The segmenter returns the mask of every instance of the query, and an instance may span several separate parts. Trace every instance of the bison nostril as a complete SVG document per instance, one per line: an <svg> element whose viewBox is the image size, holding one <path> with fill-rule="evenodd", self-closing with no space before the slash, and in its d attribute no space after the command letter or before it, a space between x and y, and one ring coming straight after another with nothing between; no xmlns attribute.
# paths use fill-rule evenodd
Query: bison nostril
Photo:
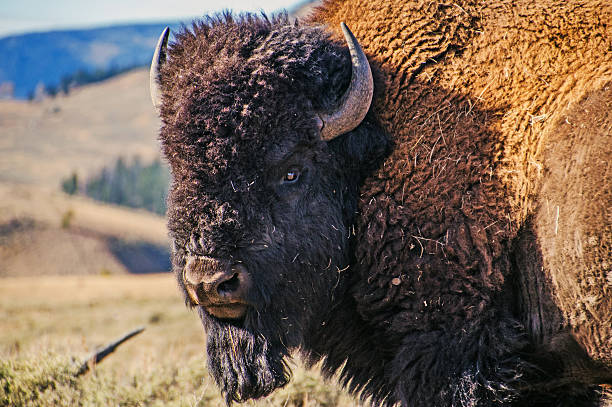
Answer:
<svg viewBox="0 0 612 407"><path fill-rule="evenodd" d="M217 291L219 295L230 294L238 290L240 283L238 273L234 273L232 277L228 280L225 281L221 283L217 286Z"/></svg>

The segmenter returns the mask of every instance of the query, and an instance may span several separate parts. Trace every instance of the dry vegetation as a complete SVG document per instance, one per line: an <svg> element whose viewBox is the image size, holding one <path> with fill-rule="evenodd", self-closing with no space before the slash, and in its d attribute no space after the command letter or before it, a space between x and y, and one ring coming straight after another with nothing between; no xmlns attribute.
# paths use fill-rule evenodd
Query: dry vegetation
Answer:
<svg viewBox="0 0 612 407"><path fill-rule="evenodd" d="M118 405L223 406L223 401L206 371L204 355L204 335L196 315L187 311L180 299L173 277L169 273L143 276L58 276L7 278L0 282L0 406L26 406L73 405L96 406ZM323 382L317 373L296 366L292 383L268 399L246 404L256 406L353 406L358 404L335 385ZM78 362L98 347L113 340L131 329L146 324L147 330L123 345L90 373L78 378L72 376L78 368Z"/></svg>

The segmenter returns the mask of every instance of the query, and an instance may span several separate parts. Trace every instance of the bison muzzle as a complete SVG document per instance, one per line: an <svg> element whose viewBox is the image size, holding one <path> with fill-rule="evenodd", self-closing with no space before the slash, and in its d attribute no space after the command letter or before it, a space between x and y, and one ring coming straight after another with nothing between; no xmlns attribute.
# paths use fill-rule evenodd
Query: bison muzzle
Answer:
<svg viewBox="0 0 612 407"><path fill-rule="evenodd" d="M194 303L203 307L213 316L223 319L239 319L243 317L248 305L247 301L250 284L250 277L248 272L241 264L234 264L206 257L192 257L187 259L184 269L183 280L189 297Z"/></svg>

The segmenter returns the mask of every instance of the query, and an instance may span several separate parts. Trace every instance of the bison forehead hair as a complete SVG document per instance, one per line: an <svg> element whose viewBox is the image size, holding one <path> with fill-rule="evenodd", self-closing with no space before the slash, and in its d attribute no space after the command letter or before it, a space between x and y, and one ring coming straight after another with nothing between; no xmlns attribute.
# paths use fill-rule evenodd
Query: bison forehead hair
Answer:
<svg viewBox="0 0 612 407"><path fill-rule="evenodd" d="M259 213L276 198L265 191L291 166L303 166L302 159L316 165L319 173L308 175L326 178L321 183L336 182L334 151L320 139L315 113L328 109L351 79L349 55L342 47L331 42L322 29L292 25L284 15L271 20L247 15L237 19L228 14L209 18L176 35L177 42L168 51L169 62L162 67L161 79L165 99L161 111L163 122L161 137L164 152L172 167L176 187L171 195L171 227L174 212L180 211L182 221L191 221L190 229L213 224L235 233L223 243L237 242L240 238L256 238L237 233L247 231L237 226L254 217L253 211ZM194 202L185 201L197 197Z"/></svg>
<svg viewBox="0 0 612 407"><path fill-rule="evenodd" d="M299 347L309 329L324 322L332 301L332 292L340 293L344 286L340 275L348 263L349 226L357 203L358 187L365 173L386 153L387 138L366 119L351 136L328 142L321 140L319 113L329 110L344 93L351 79L351 61L346 48L330 40L319 27L298 27L282 15L273 19L245 15L238 18L225 14L199 22L177 34L175 43L170 45L159 79L163 90L161 143L164 153L171 165L173 182L169 198L169 228L174 241L173 265L188 305L197 306L197 286L190 295L184 279L184 271L208 268L241 267L252 286L242 299L248 303L248 309L241 318L229 320L212 315L202 306L197 307L208 334L209 368L229 401L260 397L287 383L288 371L284 359L291 348Z"/></svg>
<svg viewBox="0 0 612 407"><path fill-rule="evenodd" d="M312 144L318 141L319 136L315 129L313 112L324 110L334 102L334 98L347 84L350 77L350 65L347 52L331 42L323 31L317 28L292 26L284 15L271 20L246 15L236 20L229 14L194 23L192 27L176 35L177 42L169 49L169 62L162 68L161 77L165 100L162 112L164 119L162 138L167 156L172 162L195 169L210 182L221 183L237 173L236 163L242 166L240 172L254 175L261 172L274 147L283 144Z"/></svg>

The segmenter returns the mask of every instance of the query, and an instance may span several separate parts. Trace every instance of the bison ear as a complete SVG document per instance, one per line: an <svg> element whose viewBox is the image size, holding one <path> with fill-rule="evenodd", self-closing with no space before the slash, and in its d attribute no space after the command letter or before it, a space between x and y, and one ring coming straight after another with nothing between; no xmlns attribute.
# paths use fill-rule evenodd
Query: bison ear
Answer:
<svg viewBox="0 0 612 407"><path fill-rule="evenodd" d="M168 40L170 32L169 27L166 27L159 38L153 57L150 69L150 91L152 102L159 116L160 113L161 105L161 92L160 73L160 69L166 59L166 53Z"/></svg>
<svg viewBox="0 0 612 407"><path fill-rule="evenodd" d="M337 155L342 167L351 171L356 171L358 174L365 175L369 173L380 165L382 161L389 153L391 148L391 142L389 137L374 121L364 120L361 126L349 133L344 137L337 138L329 142L328 145Z"/></svg>

